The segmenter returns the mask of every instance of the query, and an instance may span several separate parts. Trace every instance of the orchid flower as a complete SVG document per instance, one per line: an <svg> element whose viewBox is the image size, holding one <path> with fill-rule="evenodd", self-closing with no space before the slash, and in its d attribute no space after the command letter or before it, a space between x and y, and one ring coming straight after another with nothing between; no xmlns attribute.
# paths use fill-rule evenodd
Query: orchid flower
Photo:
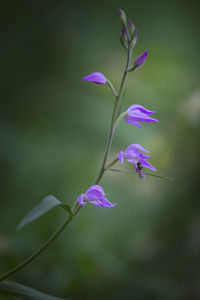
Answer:
<svg viewBox="0 0 200 300"><path fill-rule="evenodd" d="M140 105L136 104L133 105L128 108L128 109L124 118L125 121L132 124L132 125L136 125L139 128L141 128L141 125L137 122L139 121L148 123L150 122L154 122L158 123L159 121L156 119L149 117L149 115L154 113L154 111L151 111Z"/></svg>
<svg viewBox="0 0 200 300"><path fill-rule="evenodd" d="M87 190L85 194L81 194L77 199L78 202L83 206L88 202L89 202L95 205L105 207L113 207L117 204L113 204L108 201L105 197L105 195L104 191L102 187L98 185L93 185Z"/></svg>
<svg viewBox="0 0 200 300"><path fill-rule="evenodd" d="M153 171L157 171L156 170L146 159L152 157L142 153L142 152L149 153L151 153L139 144L132 144L128 146L124 152L122 151L120 151L117 155L117 157L120 161L122 165L124 163L124 159L128 162L134 165L135 169L136 169L136 173L139 173L140 178L143 178L143 167L145 167Z"/></svg>

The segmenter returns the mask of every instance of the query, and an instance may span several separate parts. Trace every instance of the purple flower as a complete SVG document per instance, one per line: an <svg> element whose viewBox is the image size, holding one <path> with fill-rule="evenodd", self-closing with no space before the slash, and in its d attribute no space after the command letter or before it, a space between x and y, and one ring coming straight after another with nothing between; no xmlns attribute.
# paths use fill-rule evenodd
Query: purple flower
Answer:
<svg viewBox="0 0 200 300"><path fill-rule="evenodd" d="M124 152L122 151L120 151L117 155L117 157L120 161L122 165L124 163L124 159L135 166L136 172L137 174L138 172L141 178L142 178L142 175L143 167L145 167L153 171L157 171L156 170L146 159L146 158L150 158L151 156L146 155L141 152L151 153L149 151L144 148L139 144L132 144L128 146Z"/></svg>
<svg viewBox="0 0 200 300"><path fill-rule="evenodd" d="M136 58L134 62L133 67L135 69L143 65L148 55L148 51L145 51L144 53L137 58Z"/></svg>
<svg viewBox="0 0 200 300"><path fill-rule="evenodd" d="M94 72L87 76L82 78L82 80L92 82L103 85L105 85L107 80L105 76L102 73L98 72Z"/></svg>
<svg viewBox="0 0 200 300"><path fill-rule="evenodd" d="M105 195L104 191L102 187L98 185L93 185L87 190L85 194L81 194L77 199L78 202L83 206L88 202L92 203L93 204L98 206L109 207L113 207L117 204L113 204L108 201L105 197Z"/></svg>
<svg viewBox="0 0 200 300"><path fill-rule="evenodd" d="M132 124L132 125L136 125L139 128L141 128L141 125L137 122L139 121L148 123L151 122L159 122L158 120L153 118L149 117L149 115L154 113L154 111L151 111L140 105L136 104L131 106L130 106L127 111L127 115L124 118L125 121Z"/></svg>

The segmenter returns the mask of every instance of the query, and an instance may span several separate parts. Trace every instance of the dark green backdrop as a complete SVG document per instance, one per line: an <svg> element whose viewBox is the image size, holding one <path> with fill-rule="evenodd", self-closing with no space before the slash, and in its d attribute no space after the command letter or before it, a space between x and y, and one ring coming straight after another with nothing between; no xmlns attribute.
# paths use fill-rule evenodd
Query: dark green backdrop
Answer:
<svg viewBox="0 0 200 300"><path fill-rule="evenodd" d="M146 64L128 77L125 107L137 103L156 111L155 117L160 120L160 124L144 124L141 130L124 122L117 130L112 149L111 157L131 143L140 143L152 153L151 163L158 169L159 173L177 178L173 182L148 177L144 182L134 176L107 173L101 183L111 202L118 202L114 209L97 208L92 205L83 210L59 239L34 263L11 278L19 282L58 296L81 300L85 299L92 300L108 299L119 300L187 300L200 299L200 246L199 147L200 111L199 8L198 1L145 1L72 1L3 1L0 11L0 77L1 92L0 147L1 178L0 223L0 269L2 274L29 255L43 243L65 218L64 213L58 208L23 230L16 232L16 227L21 218L46 195L53 194L60 200L72 205L77 196L86 190L93 182L101 163L110 121L113 99L105 87L82 82L81 77L96 71L104 73L118 87L125 60L125 54L118 40L120 28L117 7L124 9L138 28L138 42L135 52L136 56L148 49L149 55Z"/></svg>

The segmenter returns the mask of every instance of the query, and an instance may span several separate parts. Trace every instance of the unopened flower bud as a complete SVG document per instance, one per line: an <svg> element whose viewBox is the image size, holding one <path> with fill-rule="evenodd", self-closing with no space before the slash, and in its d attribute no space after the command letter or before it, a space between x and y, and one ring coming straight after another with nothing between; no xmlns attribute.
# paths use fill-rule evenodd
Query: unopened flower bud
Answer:
<svg viewBox="0 0 200 300"><path fill-rule="evenodd" d="M144 53L137 58L136 59L134 62L134 69L139 67L143 65L148 55L148 51L145 51Z"/></svg>
<svg viewBox="0 0 200 300"><path fill-rule="evenodd" d="M128 72L134 71L134 70L143 65L148 55L148 51L145 51L143 54L136 58L134 62L133 67L128 70Z"/></svg>
<svg viewBox="0 0 200 300"><path fill-rule="evenodd" d="M123 26L121 31L120 40L122 45L126 50L127 48L127 41L126 30L125 26Z"/></svg>
<svg viewBox="0 0 200 300"><path fill-rule="evenodd" d="M97 84L105 85L107 80L106 78L102 73L98 72L95 72L87 76L82 78L83 81L93 82Z"/></svg>
<svg viewBox="0 0 200 300"><path fill-rule="evenodd" d="M129 19L128 21L129 27L130 37L130 41L132 41L134 37L135 33L135 27L132 21L132 20Z"/></svg>
<svg viewBox="0 0 200 300"><path fill-rule="evenodd" d="M122 26L127 26L127 19L126 15L122 9L119 9L120 19Z"/></svg>
<svg viewBox="0 0 200 300"><path fill-rule="evenodd" d="M137 36L138 32L137 27L135 30L133 39L131 43L131 47L134 48L137 42Z"/></svg>

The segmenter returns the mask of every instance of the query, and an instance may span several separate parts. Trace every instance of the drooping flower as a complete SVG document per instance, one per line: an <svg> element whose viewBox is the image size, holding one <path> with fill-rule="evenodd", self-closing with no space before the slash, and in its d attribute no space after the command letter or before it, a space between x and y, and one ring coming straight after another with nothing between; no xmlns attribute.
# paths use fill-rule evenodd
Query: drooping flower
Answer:
<svg viewBox="0 0 200 300"><path fill-rule="evenodd" d="M125 117L124 118L125 121L133 125L135 125L139 128L141 128L141 126L138 122L138 121L143 122L149 123L150 122L154 122L158 123L159 121L156 119L150 117L148 116L154 113L154 111L151 111L140 105L136 104L134 104L129 107L126 113L127 113Z"/></svg>
<svg viewBox="0 0 200 300"><path fill-rule="evenodd" d="M81 194L77 199L78 202L83 206L88 202L89 202L95 205L105 207L113 207L117 204L113 204L108 201L109 200L105 198L105 194L103 189L101 186L97 185L93 185L87 190L85 194Z"/></svg>
<svg viewBox="0 0 200 300"><path fill-rule="evenodd" d="M117 155L117 157L120 161L122 165L124 163L124 159L128 162L134 165L136 172L137 173L138 173L140 178L143 178L144 176L143 171L143 167L145 167L153 171L157 171L156 170L146 159L152 157L148 155L146 155L143 153L141 152L150 153L149 151L144 148L139 144L132 144L128 146L124 152L122 151L120 151Z"/></svg>
<svg viewBox="0 0 200 300"><path fill-rule="evenodd" d="M148 55L148 51L145 51L143 54L136 58L133 65L133 69L135 69L143 65Z"/></svg>
<svg viewBox="0 0 200 300"><path fill-rule="evenodd" d="M98 84L105 85L107 80L105 76L102 73L98 72L94 72L87 76L82 78L83 81L93 82Z"/></svg>

